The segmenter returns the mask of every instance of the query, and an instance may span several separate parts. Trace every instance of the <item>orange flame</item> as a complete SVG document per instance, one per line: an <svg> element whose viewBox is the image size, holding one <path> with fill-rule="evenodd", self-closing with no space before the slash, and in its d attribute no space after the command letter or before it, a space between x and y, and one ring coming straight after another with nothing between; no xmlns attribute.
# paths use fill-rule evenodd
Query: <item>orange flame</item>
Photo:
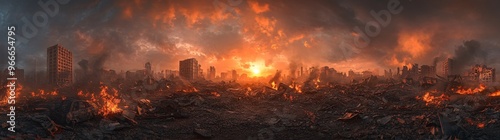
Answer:
<svg viewBox="0 0 500 140"><path fill-rule="evenodd" d="M278 86L273 80L271 83L271 88L275 90L278 90Z"/></svg>
<svg viewBox="0 0 500 140"><path fill-rule="evenodd" d="M8 103L8 99L10 95L10 86L9 88L6 84L5 86L5 91L6 89L5 95L4 97L0 97L0 105L4 105ZM16 84L15 91L16 95L19 95L21 90L22 90L23 86L21 84L17 83Z"/></svg>
<svg viewBox="0 0 500 140"><path fill-rule="evenodd" d="M46 91L42 89L38 89L38 91L36 92L31 92L31 97L36 98L46 99L50 97L53 97L58 95L58 92L56 91L46 92Z"/></svg>
<svg viewBox="0 0 500 140"><path fill-rule="evenodd" d="M210 94L216 97L220 97L221 95L219 93L215 92L210 92Z"/></svg>
<svg viewBox="0 0 500 140"><path fill-rule="evenodd" d="M98 113L104 116L107 116L111 114L117 113L122 111L122 109L118 106L121 101L121 99L117 97L119 96L117 90L113 88L109 89L107 86L103 85L100 87L100 91L99 94L89 93L84 93L84 92L80 90L77 94L78 96L86 99L87 101L95 103L99 107L98 109Z"/></svg>
<svg viewBox="0 0 500 140"><path fill-rule="evenodd" d="M109 114L120 112L121 110L118 106L118 104L121 100L116 97L118 95L118 91L115 89L110 89L114 92L112 94L108 93L108 87L103 85L104 86L101 86L100 96L102 100L103 104L102 103L102 108L100 108L99 113L103 115L104 116L111 115Z"/></svg>
<svg viewBox="0 0 500 140"><path fill-rule="evenodd" d="M292 95L283 94L284 99L286 100L293 101L294 100L294 96Z"/></svg>
<svg viewBox="0 0 500 140"><path fill-rule="evenodd" d="M426 92L424 96L421 97L417 96L416 99L423 100L425 103L426 101L426 106L433 105L438 105L442 103L442 101L448 100L450 98L444 94L442 94L439 96L434 96L429 93L431 92Z"/></svg>
<svg viewBox="0 0 500 140"><path fill-rule="evenodd" d="M293 81L291 85L288 86L293 89L299 93L302 93L302 86L294 81Z"/></svg>
<svg viewBox="0 0 500 140"><path fill-rule="evenodd" d="M500 91L496 91L496 92L491 93L489 96L500 96Z"/></svg>
<svg viewBox="0 0 500 140"><path fill-rule="evenodd" d="M196 87L190 86L188 87L187 87L181 90L181 91L186 93L193 92L198 92L198 89L194 88Z"/></svg>
<svg viewBox="0 0 500 140"><path fill-rule="evenodd" d="M456 92L456 93L461 94L469 94L467 95L476 94L482 92L486 89L486 86L482 84L480 84L480 86L476 88L472 89L473 88L463 89L460 87L459 88Z"/></svg>
<svg viewBox="0 0 500 140"><path fill-rule="evenodd" d="M314 80L313 81L316 89L320 88L319 87L319 83L321 82L319 78L318 78Z"/></svg>

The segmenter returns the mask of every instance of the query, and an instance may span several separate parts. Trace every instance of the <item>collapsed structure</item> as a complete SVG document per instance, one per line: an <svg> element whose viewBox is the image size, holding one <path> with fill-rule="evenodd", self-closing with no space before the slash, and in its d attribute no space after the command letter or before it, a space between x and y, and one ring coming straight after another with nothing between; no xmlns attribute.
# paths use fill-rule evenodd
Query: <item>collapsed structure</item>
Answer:
<svg viewBox="0 0 500 140"><path fill-rule="evenodd" d="M495 68L491 68L486 66L487 65L475 65L465 74L464 74L469 80L484 83L491 83L496 81Z"/></svg>

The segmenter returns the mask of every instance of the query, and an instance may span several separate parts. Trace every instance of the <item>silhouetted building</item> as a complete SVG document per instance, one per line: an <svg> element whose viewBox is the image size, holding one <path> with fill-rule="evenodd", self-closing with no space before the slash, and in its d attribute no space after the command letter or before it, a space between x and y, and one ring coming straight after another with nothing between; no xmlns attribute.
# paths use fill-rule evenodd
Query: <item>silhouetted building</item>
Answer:
<svg viewBox="0 0 500 140"><path fill-rule="evenodd" d="M443 73L445 76L450 75L454 75L457 74L453 72L453 63L454 63L453 59L448 58L447 60L443 62Z"/></svg>
<svg viewBox="0 0 500 140"><path fill-rule="evenodd" d="M152 77L153 72L152 71L151 64L152 63L148 62L146 63L145 64L145 70L146 74L145 72L146 76L151 76Z"/></svg>
<svg viewBox="0 0 500 140"><path fill-rule="evenodd" d="M389 69L389 71L385 70L384 71L384 77L388 78L392 78L393 76L392 69Z"/></svg>
<svg viewBox="0 0 500 140"><path fill-rule="evenodd" d="M215 67L214 66L210 66L210 69L209 67L207 78L210 79L215 79L216 71Z"/></svg>
<svg viewBox="0 0 500 140"><path fill-rule="evenodd" d="M53 46L52 46L47 49L47 64L48 80L49 84L57 86L62 86L71 84L73 80L72 69L72 63L73 65L72 58L72 53L67 49L58 44L57 44Z"/></svg>
<svg viewBox="0 0 500 140"><path fill-rule="evenodd" d="M435 77L436 73L436 68L435 66L423 65L422 65L420 69L420 72L421 76L431 77Z"/></svg>
<svg viewBox="0 0 500 140"><path fill-rule="evenodd" d="M165 70L165 74L166 78L172 78L180 76L179 75L179 71L173 70Z"/></svg>
<svg viewBox="0 0 500 140"><path fill-rule="evenodd" d="M199 70L200 66L195 58L191 58L189 59L183 60L179 62L179 72L180 76L188 80L194 80L198 79L199 75Z"/></svg>
<svg viewBox="0 0 500 140"><path fill-rule="evenodd" d="M237 80L239 76L236 70L232 70L232 80L236 81Z"/></svg>

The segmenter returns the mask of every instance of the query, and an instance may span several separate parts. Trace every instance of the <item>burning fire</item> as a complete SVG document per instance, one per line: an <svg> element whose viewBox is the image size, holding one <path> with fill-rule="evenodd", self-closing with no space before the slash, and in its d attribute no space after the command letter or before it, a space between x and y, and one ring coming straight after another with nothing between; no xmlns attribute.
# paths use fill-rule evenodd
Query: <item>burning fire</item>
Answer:
<svg viewBox="0 0 500 140"><path fill-rule="evenodd" d="M496 92L491 93L489 96L500 96L500 91L496 91Z"/></svg>
<svg viewBox="0 0 500 140"><path fill-rule="evenodd" d="M321 82L319 78L316 78L316 80L314 80L314 84L316 89L320 88L319 87L319 83Z"/></svg>
<svg viewBox="0 0 500 140"><path fill-rule="evenodd" d="M123 109L119 108L119 102L120 104L121 100L119 97L118 92L117 90L113 88L109 89L108 86L103 85L100 87L100 91L99 94L89 93L84 93L83 91L79 91L77 94L78 96L86 99L87 101L92 102L98 105L98 113L104 116L107 116L111 114L121 112L122 110Z"/></svg>
<svg viewBox="0 0 500 140"><path fill-rule="evenodd" d="M294 96L292 95L283 94L284 99L292 102L294 100Z"/></svg>
<svg viewBox="0 0 500 140"><path fill-rule="evenodd" d="M294 82L295 83L293 83L290 85L288 86L293 89L299 93L302 93L302 89L301 91L302 86L301 85Z"/></svg>
<svg viewBox="0 0 500 140"><path fill-rule="evenodd" d="M31 97L37 98L46 99L51 96L54 97L52 96L57 96L58 94L58 92L56 91L47 92L44 90L43 89L39 89L38 92L31 92Z"/></svg>
<svg viewBox="0 0 500 140"><path fill-rule="evenodd" d="M480 84L480 86L476 88L472 89L473 88L463 89L460 87L459 88L456 92L456 93L461 94L476 94L482 92L486 89L486 86L482 84Z"/></svg>
<svg viewBox="0 0 500 140"><path fill-rule="evenodd" d="M468 125L475 126L480 129L482 129L489 123L491 122L486 123L478 120L474 120L470 118L467 118L466 121L467 122L470 124Z"/></svg>
<svg viewBox="0 0 500 140"><path fill-rule="evenodd" d="M5 95L4 97L0 97L0 105L4 105L8 103L8 99L10 95L10 91L9 86L8 88L6 84L4 89L7 91L5 91ZM18 96L23 87L21 84L16 84L16 86L15 91Z"/></svg>
<svg viewBox="0 0 500 140"><path fill-rule="evenodd" d="M122 109L118 108L118 102L119 104L121 100L117 98L118 94L118 92L117 90L113 88L111 89L112 93L108 93L108 87L104 85L100 87L102 88L101 89L100 96L103 101L102 108L100 108L99 113L100 113L105 116L109 115L110 114L120 112L121 110Z"/></svg>
<svg viewBox="0 0 500 140"><path fill-rule="evenodd" d="M427 106L430 105L438 105L442 103L442 101L449 100L449 97L444 94L442 94L439 96L435 96L431 95L431 93L430 92L426 92L424 96L421 97L417 96L416 99L425 101Z"/></svg>
<svg viewBox="0 0 500 140"><path fill-rule="evenodd" d="M192 86L188 86L186 87L180 91L187 93L194 92L198 92L198 88L197 90L196 88Z"/></svg>
<svg viewBox="0 0 500 140"><path fill-rule="evenodd" d="M275 90L278 90L278 86L273 80L271 83L271 88Z"/></svg>

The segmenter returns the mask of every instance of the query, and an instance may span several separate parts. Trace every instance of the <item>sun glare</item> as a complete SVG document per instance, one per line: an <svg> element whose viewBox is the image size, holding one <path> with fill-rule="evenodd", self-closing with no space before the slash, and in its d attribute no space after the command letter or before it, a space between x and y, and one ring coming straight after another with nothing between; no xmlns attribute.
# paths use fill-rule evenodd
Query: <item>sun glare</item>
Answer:
<svg viewBox="0 0 500 140"><path fill-rule="evenodd" d="M258 76L260 73L260 69L254 67L253 69L252 67L252 72L254 76Z"/></svg>

